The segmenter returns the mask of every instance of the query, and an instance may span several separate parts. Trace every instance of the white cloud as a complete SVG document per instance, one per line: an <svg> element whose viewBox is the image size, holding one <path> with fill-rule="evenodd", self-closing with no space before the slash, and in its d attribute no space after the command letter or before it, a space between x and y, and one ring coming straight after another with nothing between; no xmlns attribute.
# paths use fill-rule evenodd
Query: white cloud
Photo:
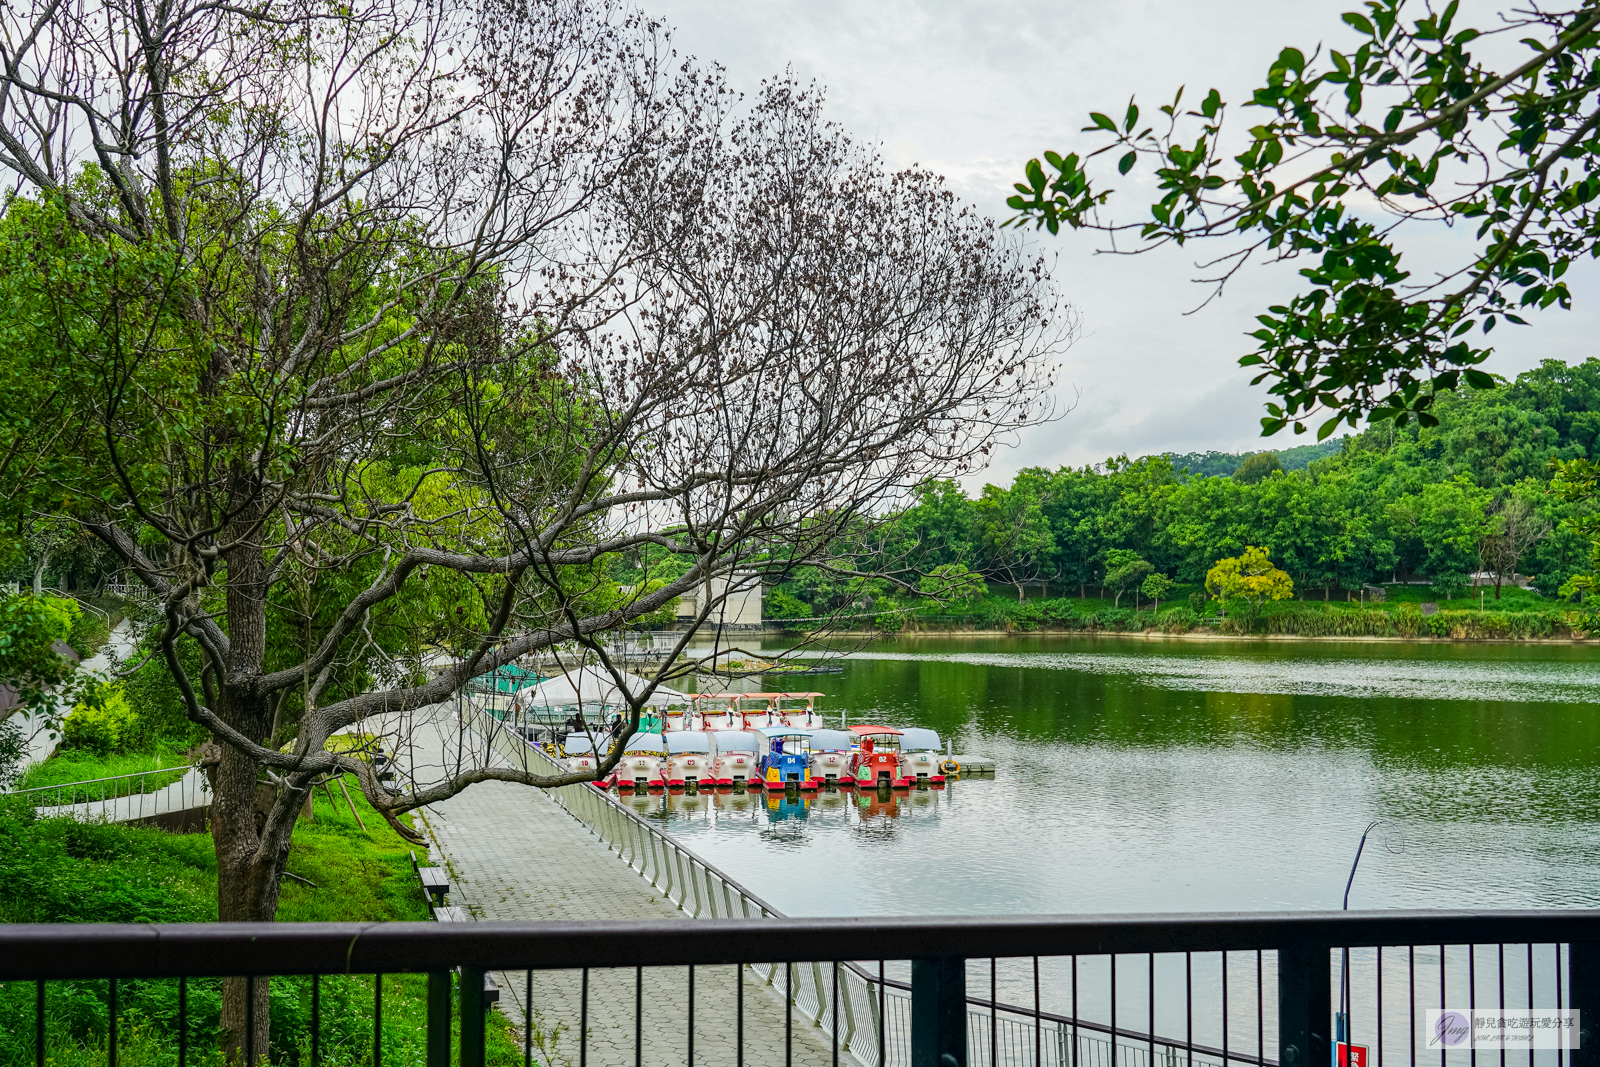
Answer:
<svg viewBox="0 0 1600 1067"><path fill-rule="evenodd" d="M921 164L946 175L956 190L998 218L1024 162L1047 148L1073 147L1088 110L1120 110L1137 93L1148 117L1182 84L1194 100L1214 86L1233 102L1246 95L1284 45L1348 44L1353 39L1338 17L1350 0L1319 0L1290 4L1269 0L1146 0L1115 4L1040 4L1009 0L644 0L648 11L677 27L679 50L724 64L733 85L747 92L787 68L827 86L831 114L861 140L878 142L891 166ZM1294 271L1283 266L1247 269L1218 303L1185 316L1205 295L1194 260L1216 249L1166 249L1137 257L1095 256L1092 237L1041 238L1040 249L1058 255L1056 282L1083 316L1084 338L1063 360L1064 399L1080 388L1082 404L1066 419L1025 432L1017 448L1000 453L986 479L1003 479L1022 466L1096 462L1111 454L1261 448L1258 421L1265 396L1235 361L1254 346L1245 336L1262 308L1296 291ZM1579 312L1538 315L1535 328L1496 332L1499 351L1488 368L1511 376L1545 358L1582 359L1594 354L1600 316L1581 303ZM1407 256L1418 275L1458 257L1469 235L1440 233L1420 239ZM1576 292L1600 293L1600 267L1588 264L1568 274ZM1492 19L1493 7L1479 0L1456 21ZM1311 439L1273 440L1281 448Z"/></svg>

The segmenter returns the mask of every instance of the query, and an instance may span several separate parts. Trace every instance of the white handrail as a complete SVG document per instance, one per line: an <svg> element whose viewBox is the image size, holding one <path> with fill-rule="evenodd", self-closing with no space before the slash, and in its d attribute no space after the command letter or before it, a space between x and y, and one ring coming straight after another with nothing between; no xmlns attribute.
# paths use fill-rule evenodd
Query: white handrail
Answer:
<svg viewBox="0 0 1600 1067"><path fill-rule="evenodd" d="M86 821L96 819L113 822L126 822L209 805L209 783L188 764L122 775L18 790L3 795L28 798L41 817L68 817ZM116 783L176 773L177 779L152 788L122 791ZM94 794L83 800L69 799L81 793Z"/></svg>

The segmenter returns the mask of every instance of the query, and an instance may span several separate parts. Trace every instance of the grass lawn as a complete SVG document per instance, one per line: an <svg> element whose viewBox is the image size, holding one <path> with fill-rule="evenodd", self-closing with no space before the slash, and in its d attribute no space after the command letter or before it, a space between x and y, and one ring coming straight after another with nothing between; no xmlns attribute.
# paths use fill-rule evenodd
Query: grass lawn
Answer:
<svg viewBox="0 0 1600 1067"><path fill-rule="evenodd" d="M216 920L216 863L209 834L172 835L155 829L34 818L29 807L0 802L0 922L199 922ZM350 794L364 830L335 782L331 799L319 789L312 819L301 818L294 835L287 868L316 887L285 879L280 896L278 921L387 921L428 919L430 912L410 865L410 847L352 787ZM47 1062L53 1067L100 1067L107 1062L107 982L51 982L47 988ZM126 1067L176 1067L177 982L164 980L119 981L118 1063ZM373 979L369 976L330 976L321 980L320 1060L329 1067L358 1067L372 1062ZM385 1067L412 1067L425 1061L426 977L394 974L382 979ZM310 979L273 978L273 1062L296 1067L309 1061ZM0 983L0 1067L30 1067L35 1063L33 983ZM189 981L190 1064L220 1067L220 980ZM489 1062L504 1067L521 1063L521 1039L500 1014L490 1015Z"/></svg>
<svg viewBox="0 0 1600 1067"><path fill-rule="evenodd" d="M167 774L145 774L140 777L74 791L72 796L63 795L59 801L52 799L51 803L76 803L108 797L155 791L180 778L187 769L187 755L178 749L164 748L152 752L101 756L85 750L69 749L58 751L49 758L28 768L14 787L19 790L96 780L178 767Z"/></svg>
<svg viewBox="0 0 1600 1067"><path fill-rule="evenodd" d="M1483 592L1482 605L1485 610L1522 611L1572 608L1571 604L1542 596L1535 591L1510 585L1502 585L1500 600L1496 600L1493 586L1484 586L1451 600L1443 600L1430 586L1385 584L1387 604L1435 602L1443 610L1477 610L1480 605L1479 591Z"/></svg>

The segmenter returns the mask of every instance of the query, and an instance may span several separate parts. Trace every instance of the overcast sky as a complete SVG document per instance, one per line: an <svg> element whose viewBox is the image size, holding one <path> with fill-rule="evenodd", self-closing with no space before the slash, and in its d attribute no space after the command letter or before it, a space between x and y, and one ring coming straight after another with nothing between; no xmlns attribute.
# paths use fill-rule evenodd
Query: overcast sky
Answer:
<svg viewBox="0 0 1600 1067"><path fill-rule="evenodd" d="M918 163L945 175L958 192L999 219L1009 215L1003 201L1027 160L1050 148L1068 150L1085 144L1078 131L1091 109L1120 115L1130 95L1138 94L1147 116L1184 84L1195 102L1213 85L1232 103L1248 94L1283 45L1351 47L1339 12L1360 8L1354 0L1182 0L1044 4L992 0L645 0L645 9L675 27L679 51L723 64L734 87L747 91L787 68L826 87L831 115L863 141L877 141L890 166ZM1263 395L1235 361L1255 344L1243 335L1265 307L1294 293L1296 278L1281 268L1250 269L1217 303L1186 317L1205 292L1193 285L1195 252L1171 248L1136 257L1095 256L1092 236L1033 237L1056 260L1055 282L1081 316L1082 336L1062 360L1063 402L1082 396L1072 414L1025 433L1016 448L1003 452L985 477L1003 482L1020 466L1096 463L1113 454L1257 449L1307 443L1314 437L1258 437ZM1580 301L1572 312L1546 311L1530 328L1496 333L1500 349L1487 369L1511 376L1547 357L1578 361L1593 355L1600 319L1583 299L1600 291L1594 269L1573 280ZM1465 247L1456 236L1445 235L1409 253L1412 270Z"/></svg>

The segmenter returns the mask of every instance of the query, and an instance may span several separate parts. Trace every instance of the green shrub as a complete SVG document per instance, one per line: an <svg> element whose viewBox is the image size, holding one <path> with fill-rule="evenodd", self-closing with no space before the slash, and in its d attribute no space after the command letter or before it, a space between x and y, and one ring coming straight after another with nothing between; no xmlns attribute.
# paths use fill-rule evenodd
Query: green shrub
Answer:
<svg viewBox="0 0 1600 1067"><path fill-rule="evenodd" d="M1002 598L989 596L973 602L969 610L972 620L982 626L997 626L1008 619L1014 603Z"/></svg>
<svg viewBox="0 0 1600 1067"><path fill-rule="evenodd" d="M80 612L65 640L68 645L83 658L91 657L100 651L109 640L110 626L106 618L98 612L84 610Z"/></svg>
<svg viewBox="0 0 1600 1067"><path fill-rule="evenodd" d="M1401 604L1394 616L1394 625L1398 633L1402 636L1413 638L1420 636L1426 631L1433 632L1433 620L1439 616L1423 616L1419 603L1408 603Z"/></svg>
<svg viewBox="0 0 1600 1067"><path fill-rule="evenodd" d="M0 876L8 890L0 896L0 922L215 922L216 867L209 834L174 834L133 826L38 818L29 806L0 796ZM284 882L277 920L355 922L426 919L427 905L410 867L408 846L356 791L351 796L368 829L358 828L340 791L317 794L313 819L297 824L287 867L318 886ZM93 1067L107 1063L108 984L103 981L57 981L47 984L46 1037L51 1067ZM128 1067L176 1067L177 981L126 979L118 982L118 1061ZM322 1067L363 1067L372 1063L372 1009L375 991L371 976L325 976L320 985L320 1050ZM383 979L383 1064L418 1065L425 1060L426 976L386 975ZM272 977L272 1067L304 1067L309 1063L310 979ZM221 1067L220 979L194 978L188 981L189 1064L193 1067ZM30 1067L34 1062L32 981L0 984L0 1067ZM491 1067L515 1067L523 1062L520 1041L502 1012L488 1014L488 1061ZM535 1011L534 1063L561 1063L574 1042L539 1030Z"/></svg>
<svg viewBox="0 0 1600 1067"><path fill-rule="evenodd" d="M216 920L214 848L207 835L171 835L158 830L61 818L41 819L21 800L0 801L0 878L8 888L0 897L0 922L200 922Z"/></svg>
<svg viewBox="0 0 1600 1067"><path fill-rule="evenodd" d="M1098 628L1109 631L1125 631L1138 628L1134 610L1111 607L1102 609L1093 615L1093 622Z"/></svg>
<svg viewBox="0 0 1600 1067"><path fill-rule="evenodd" d="M28 738L20 724L12 719L0 723L0 791L10 789L21 772L21 765L24 758L28 753Z"/></svg>
<svg viewBox="0 0 1600 1067"><path fill-rule="evenodd" d="M1287 635L1341 637L1370 636L1392 636L1398 633L1395 616L1380 610L1334 609L1320 605L1297 604L1290 608L1269 614L1264 618L1266 633Z"/></svg>
<svg viewBox="0 0 1600 1067"><path fill-rule="evenodd" d="M1175 607L1162 612L1156 618L1156 625L1163 633L1174 634L1187 633L1201 624L1200 616L1189 607Z"/></svg>
<svg viewBox="0 0 1600 1067"><path fill-rule="evenodd" d="M1464 573L1455 571L1444 571L1431 576L1431 586L1435 593L1443 600L1449 600L1456 599L1462 592L1470 586L1471 580L1469 576Z"/></svg>
<svg viewBox="0 0 1600 1067"><path fill-rule="evenodd" d="M136 662L143 660L143 665L123 682L127 700L136 713L131 735L123 742L130 750L148 750L164 745L182 749L202 741L207 732L189 720L185 702L161 655L155 654L160 627L150 627L145 639L131 658ZM185 641L178 646L180 662L192 678L198 678L202 671L197 643Z"/></svg>
<svg viewBox="0 0 1600 1067"><path fill-rule="evenodd" d="M109 987L102 981L52 981L46 989L46 1061L54 1067L102 1067L108 1060ZM125 979L118 982L117 1062L128 1067L177 1067L178 982L174 979ZM319 1063L324 1067L370 1067L372 1062L374 979L364 975L327 975L319 979ZM383 1064L413 1067L425 1061L427 976L389 973L383 977ZM311 979L307 977L271 977L271 1052L262 1062L273 1067L307 1067L310 1063ZM187 1062L194 1067L222 1067L221 979L190 978L186 990ZM26 1020L26 1025L0 1028L0 1067L29 1067L36 1062L33 1046L34 983L28 982L0 983L0 1018ZM519 1067L523 1062L521 1041L503 1012L486 1015L486 1062L493 1067ZM533 1063L542 1067L574 1062L575 1040L564 1032L551 1034L534 1008ZM459 1046L459 1015L452 1018L453 1045ZM452 975L452 985L459 991L459 978Z"/></svg>
<svg viewBox="0 0 1600 1067"><path fill-rule="evenodd" d="M136 716L120 683L97 683L87 687L82 702L76 704L63 723L63 748L87 750L101 756L123 751L136 735Z"/></svg>
<svg viewBox="0 0 1600 1067"><path fill-rule="evenodd" d="M813 615L813 607L779 586L774 586L767 593L766 613L769 618L778 619L790 619L807 618Z"/></svg>
<svg viewBox="0 0 1600 1067"><path fill-rule="evenodd" d="M1451 610L1440 612L1428 618L1429 630L1432 635L1463 640L1509 640L1513 639L1568 638L1574 636L1574 627L1569 617L1562 613L1548 610L1500 611Z"/></svg>

